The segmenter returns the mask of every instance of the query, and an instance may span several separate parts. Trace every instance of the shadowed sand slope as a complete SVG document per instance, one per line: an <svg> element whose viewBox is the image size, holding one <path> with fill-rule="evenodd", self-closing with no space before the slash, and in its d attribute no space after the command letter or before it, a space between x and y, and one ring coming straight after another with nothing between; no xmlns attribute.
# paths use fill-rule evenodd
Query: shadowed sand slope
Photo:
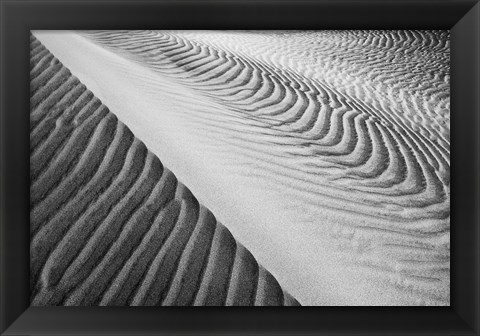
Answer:
<svg viewBox="0 0 480 336"><path fill-rule="evenodd" d="M298 305L297 301L283 291L273 276L258 264L252 254L234 239L231 234L192 194L115 116L36 39L32 35L31 42L31 268L32 305L239 305Z"/></svg>
<svg viewBox="0 0 480 336"><path fill-rule="evenodd" d="M450 305L450 145L449 35L447 31L355 31L286 31L113 31L35 32L36 36L160 158L217 217L266 269L270 270L286 290L305 305Z"/></svg>

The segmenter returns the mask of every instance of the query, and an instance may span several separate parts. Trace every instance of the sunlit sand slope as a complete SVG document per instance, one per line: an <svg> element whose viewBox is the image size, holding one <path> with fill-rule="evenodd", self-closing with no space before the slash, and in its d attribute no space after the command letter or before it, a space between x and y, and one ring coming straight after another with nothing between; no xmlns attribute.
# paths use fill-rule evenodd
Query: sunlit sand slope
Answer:
<svg viewBox="0 0 480 336"><path fill-rule="evenodd" d="M201 205L188 189L112 113L37 40L32 35L31 40L31 271L32 305L226 305L298 305L297 301L282 290L273 276L257 263L255 259L207 209Z"/></svg>
<svg viewBox="0 0 480 336"><path fill-rule="evenodd" d="M304 76L299 65L290 58L286 64L275 60L274 55L289 55L294 46L277 44L273 53L267 49L274 44L260 35L266 46L244 44L232 34L215 34L211 36L193 33L117 32L89 33L85 36L100 43L197 91L211 99L218 101L241 116L237 122L217 116L214 120L202 120L204 129L230 134L233 128L243 126L250 136L234 143L244 148L263 144L273 152L278 145L303 169L289 173L288 177L302 182L320 182L319 175L324 175L327 183L313 192L329 195L322 201L333 207L394 219L411 222L417 219L443 219L449 216L448 180L449 176L449 139L448 64L448 54L437 60L435 49L448 50L430 34L419 34L420 41L414 33L405 32L404 36L393 33L378 39L366 34L366 41L350 38L362 47L354 49L348 39L340 34L331 36L347 44L348 49L341 44L331 43L318 62L324 62L331 71L322 75L324 82L316 81L317 75ZM287 185L285 177L287 170L271 163L264 168L274 175L284 174L279 180ZM400 97L407 92L416 92L423 85L429 96L415 100L414 96ZM419 65L399 64L398 55L387 55L385 49L408 55L401 58ZM417 60L418 54L423 58L432 55L433 59L427 66ZM358 200L351 197L351 191L360 191ZM350 83L347 76L354 76L362 79ZM373 66L381 62L380 72ZM298 43L308 36L300 35ZM336 65L335 58L341 58L341 62Z"/></svg>
<svg viewBox="0 0 480 336"><path fill-rule="evenodd" d="M55 54L97 94L147 144L256 257L302 304L326 305L448 305L450 300L450 137L449 64L449 33L444 31L331 31L309 32L86 31L65 34L39 33ZM125 108L133 104L142 104L141 112Z"/></svg>

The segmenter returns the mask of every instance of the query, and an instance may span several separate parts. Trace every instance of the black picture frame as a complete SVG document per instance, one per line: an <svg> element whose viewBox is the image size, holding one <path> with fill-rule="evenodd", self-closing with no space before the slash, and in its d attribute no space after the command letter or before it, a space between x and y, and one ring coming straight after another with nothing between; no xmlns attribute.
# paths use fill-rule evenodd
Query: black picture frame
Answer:
<svg viewBox="0 0 480 336"><path fill-rule="evenodd" d="M67 0L0 0L1 46L1 147L0 151L1 177L0 183L1 253L0 332L4 335L71 335L131 334L220 335L260 334L264 335L379 334L479 335L480 278L479 222L480 86L480 6L477 0L270 0L252 1L244 0L148 1L120 0L83 1ZM29 31L35 29L172 29L451 29L451 307L350 307L246 308L118 307L67 308L63 307L41 308L29 307Z"/></svg>

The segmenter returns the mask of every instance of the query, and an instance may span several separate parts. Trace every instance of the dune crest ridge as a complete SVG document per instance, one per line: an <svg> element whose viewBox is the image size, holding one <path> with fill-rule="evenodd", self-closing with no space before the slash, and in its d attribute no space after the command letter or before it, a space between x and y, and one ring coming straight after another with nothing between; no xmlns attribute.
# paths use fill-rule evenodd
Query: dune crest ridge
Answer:
<svg viewBox="0 0 480 336"><path fill-rule="evenodd" d="M103 305L107 306L200 305L299 305L298 301L282 289L274 277L260 265L246 248L236 241L229 231L194 196L128 128L35 38L31 35L31 116L31 282L33 306L59 305L76 306Z"/></svg>

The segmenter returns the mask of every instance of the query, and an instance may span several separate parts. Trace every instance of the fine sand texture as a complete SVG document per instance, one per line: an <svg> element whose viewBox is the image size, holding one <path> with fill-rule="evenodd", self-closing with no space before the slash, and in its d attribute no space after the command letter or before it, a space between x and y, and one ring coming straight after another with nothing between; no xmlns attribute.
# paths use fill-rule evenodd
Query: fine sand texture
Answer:
<svg viewBox="0 0 480 336"><path fill-rule="evenodd" d="M34 35L159 158L228 229L278 281L282 287L303 305L421 305L444 306L450 304L450 150L449 31L339 31L35 31Z"/></svg>
<svg viewBox="0 0 480 336"><path fill-rule="evenodd" d="M35 38L31 35L31 116L31 285L33 306L59 305L74 306L98 305L137 306L176 305L298 305L297 301L284 291L272 275L258 264L250 252L233 238L231 234L192 194L129 129Z"/></svg>

